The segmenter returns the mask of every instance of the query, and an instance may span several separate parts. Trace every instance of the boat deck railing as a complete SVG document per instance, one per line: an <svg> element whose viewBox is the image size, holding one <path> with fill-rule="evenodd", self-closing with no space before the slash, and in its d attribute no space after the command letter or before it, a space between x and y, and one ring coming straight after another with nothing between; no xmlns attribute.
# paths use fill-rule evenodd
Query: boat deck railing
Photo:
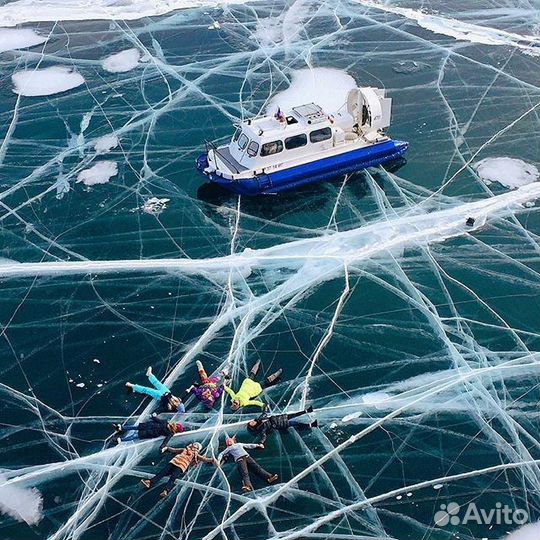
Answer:
<svg viewBox="0 0 540 540"><path fill-rule="evenodd" d="M205 144L206 152L208 153L210 149L214 151L214 154L218 156L223 162L225 162L230 169L237 174L241 172L236 165L221 152L219 150L217 146L211 141L205 140Z"/></svg>

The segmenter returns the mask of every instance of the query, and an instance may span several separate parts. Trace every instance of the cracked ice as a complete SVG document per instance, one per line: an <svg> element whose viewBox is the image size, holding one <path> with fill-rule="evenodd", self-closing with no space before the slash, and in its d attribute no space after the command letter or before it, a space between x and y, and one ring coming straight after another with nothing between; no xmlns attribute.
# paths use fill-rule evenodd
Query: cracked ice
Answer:
<svg viewBox="0 0 540 540"><path fill-rule="evenodd" d="M512 7L485 0L455 11L451 2L424 2L421 9L407 1L175 2L16 1L1 8L0 26L34 23L28 28L0 30L2 81L0 163L0 322L3 416L0 498L3 537L78 538L339 538L502 538L521 524L437 524L433 516L452 501L464 508L471 502L488 511L499 503L525 510L529 522L514 537L536 534L540 509L538 233L538 62L537 3L519 2ZM192 164L207 140L225 140L237 120L307 97L334 108L353 80L364 86L384 86L393 100L392 137L410 141L407 163L398 168L375 168L271 199L240 198L206 189ZM199 467L184 477L166 501L142 490L138 479L149 478L163 462L154 440L105 448L111 422L145 420L153 405L124 393L124 381L140 382L148 365L180 394L194 379L196 358L213 372L228 367L236 384L259 358L266 372L283 366L284 380L265 392L265 400L276 413L313 405L320 429L271 437L256 460L281 476L277 483L243 495L234 468ZM209 414L190 399L181 420L188 430L173 437L174 447L196 440L216 456L227 433L251 443L245 424L252 414L233 414L224 400Z"/></svg>

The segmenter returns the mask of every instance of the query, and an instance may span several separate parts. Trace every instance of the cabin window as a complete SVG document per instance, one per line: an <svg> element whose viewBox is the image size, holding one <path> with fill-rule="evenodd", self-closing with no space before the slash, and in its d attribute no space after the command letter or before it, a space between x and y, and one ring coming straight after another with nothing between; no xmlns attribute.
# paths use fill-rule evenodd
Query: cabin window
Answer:
<svg viewBox="0 0 540 540"><path fill-rule="evenodd" d="M295 136L285 139L285 147L289 150L298 148L306 145L307 143L307 138L306 134L300 134Z"/></svg>
<svg viewBox="0 0 540 540"><path fill-rule="evenodd" d="M253 141L251 141L248 146L247 148L247 152L248 156L253 157L257 155L259 149L259 145L257 142Z"/></svg>
<svg viewBox="0 0 540 540"><path fill-rule="evenodd" d="M238 145L240 149L240 150L244 150L247 145L249 141L248 137L244 134L242 133L239 138L238 141Z"/></svg>
<svg viewBox="0 0 540 540"><path fill-rule="evenodd" d="M232 141L235 142L237 141L242 131L240 128L237 128L233 136Z"/></svg>
<svg viewBox="0 0 540 540"><path fill-rule="evenodd" d="M310 135L310 141L311 143L315 143L322 142L322 141L330 139L332 136L332 130L329 126L325 128L319 129L311 132Z"/></svg>
<svg viewBox="0 0 540 540"><path fill-rule="evenodd" d="M275 154L281 152L283 149L283 143L281 140L277 140L272 142L266 143L262 145L261 154L259 155L263 156L267 156Z"/></svg>

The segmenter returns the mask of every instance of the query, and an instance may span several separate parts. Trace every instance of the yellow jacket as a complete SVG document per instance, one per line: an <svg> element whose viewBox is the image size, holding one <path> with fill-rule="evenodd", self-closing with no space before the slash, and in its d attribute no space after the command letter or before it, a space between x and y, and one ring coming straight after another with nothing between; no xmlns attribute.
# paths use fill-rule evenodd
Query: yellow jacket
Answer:
<svg viewBox="0 0 540 540"><path fill-rule="evenodd" d="M263 391L262 387L259 383L248 378L246 378L243 382L239 390L235 393L231 388L224 384L224 389L231 398L232 401L238 401L241 407L250 406L256 406L264 409L264 403L258 400L253 399L260 395Z"/></svg>

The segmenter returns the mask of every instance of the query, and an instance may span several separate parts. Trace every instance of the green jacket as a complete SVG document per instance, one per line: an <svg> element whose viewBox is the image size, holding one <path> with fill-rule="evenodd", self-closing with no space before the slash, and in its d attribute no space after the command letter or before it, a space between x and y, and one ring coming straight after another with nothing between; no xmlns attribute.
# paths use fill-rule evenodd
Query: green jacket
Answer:
<svg viewBox="0 0 540 540"><path fill-rule="evenodd" d="M231 398L232 401L238 401L241 407L250 406L256 406L264 409L264 403L258 400L253 399L260 395L263 391L262 387L259 383L248 378L246 378L243 382L240 388L236 393L226 385L224 385L224 389Z"/></svg>

